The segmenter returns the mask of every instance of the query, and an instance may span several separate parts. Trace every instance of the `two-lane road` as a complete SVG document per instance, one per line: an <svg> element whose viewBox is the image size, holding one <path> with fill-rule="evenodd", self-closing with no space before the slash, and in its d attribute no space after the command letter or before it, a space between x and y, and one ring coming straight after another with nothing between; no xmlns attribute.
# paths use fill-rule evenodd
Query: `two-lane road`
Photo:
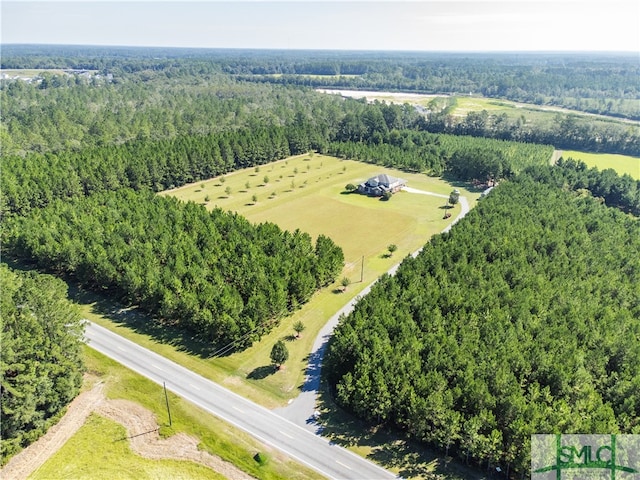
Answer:
<svg viewBox="0 0 640 480"><path fill-rule="evenodd" d="M199 375L100 326L89 322L85 333L89 346L159 384L166 382L167 388L187 400L247 432L264 443L276 448L329 478L340 479L392 479L396 477L389 472L347 450L324 439L295 424Z"/></svg>

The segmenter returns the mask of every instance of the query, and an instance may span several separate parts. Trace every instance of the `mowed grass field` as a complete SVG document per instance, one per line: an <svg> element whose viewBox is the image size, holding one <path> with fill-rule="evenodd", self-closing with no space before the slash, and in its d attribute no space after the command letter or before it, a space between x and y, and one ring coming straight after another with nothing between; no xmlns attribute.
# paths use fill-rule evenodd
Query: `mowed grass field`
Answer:
<svg viewBox="0 0 640 480"><path fill-rule="evenodd" d="M181 431L200 440L199 448L224 459L257 479L319 479L323 477L274 450L258 442L250 436L169 392L169 400L171 407L172 424L169 428L164 393L162 387L120 365L86 346L85 358L90 380L86 380L85 387L90 388L97 380L106 383L104 388L107 398L134 401L154 413L160 426L160 435L166 438ZM76 479L220 479L227 478L196 462L172 460L153 460L144 458L131 451L125 428L118 423L93 413L76 434L55 454L28 478L33 480ZM258 451L267 454L269 461L264 465L260 465L252 458Z"/></svg>
<svg viewBox="0 0 640 480"><path fill-rule="evenodd" d="M254 222L270 221L289 231L298 228L314 237L322 233L332 238L345 252L345 268L335 283L316 293L309 302L286 318L268 335L244 351L221 357L212 357L206 346L195 341L189 332L167 332L156 327L152 319L134 309L121 312L121 306L107 298L88 292L72 291L86 318L115 331L195 371L268 408L283 406L291 399L297 396L304 381L307 359L316 336L329 319L368 285L407 255L422 247L432 235L442 231L451 220L443 220L445 199L434 196L400 192L387 202L378 199L344 192L347 183L357 184L375 174L384 172L407 179L410 187L448 196L454 186L442 180L418 174L408 174L367 164L324 156L316 154L299 156L271 164L236 172L216 178L164 192L182 199L238 212ZM285 339L290 354L284 370L274 372L269 356L272 347L278 339ZM481 192L473 192L457 186L472 206ZM293 324L301 320L306 327L299 339L294 338ZM342 277L348 277L352 283L345 292L341 292L339 284ZM399 248L389 257L387 246L393 243ZM458 204L451 210L453 219L461 211Z"/></svg>
<svg viewBox="0 0 640 480"><path fill-rule="evenodd" d="M261 167L239 171L231 174L166 192L183 200L205 204L209 209L214 207L237 212L255 223L272 222L287 230L301 229L315 237L320 234L328 235L343 248L347 264L360 261L364 254L366 262L377 264L376 260L385 253L390 242L398 245L394 260L411 252L425 243L431 235L442 230L449 222L443 218L445 199L431 196L399 192L389 202L345 191L345 186L349 183L356 185L379 173L385 173L406 179L410 187L448 196L454 187L441 180L418 174L410 174L374 165L319 155L302 155ZM456 216L460 207L456 206L452 213ZM383 262L385 267L392 262ZM467 191L466 196L474 196Z"/></svg>
<svg viewBox="0 0 640 480"><path fill-rule="evenodd" d="M571 158L582 161L590 167L596 167L601 171L610 168L614 170L621 175L628 174L636 180L640 180L640 157L636 157L613 154L608 154L592 153L573 151L563 151L562 156L565 160Z"/></svg>
<svg viewBox="0 0 640 480"><path fill-rule="evenodd" d="M347 183L356 184L380 172L407 179L410 187L447 196L453 188L458 188L472 207L481 193L438 179L315 154L299 156L271 164L236 172L162 193L182 199L238 212L254 222L271 221L286 229L300 229L315 237L321 233L332 237L344 250L346 266L334 284L316 293L308 303L281 322L273 331L247 350L223 357L210 357L205 346L195 341L189 332L160 332L150 317L134 309L127 309L106 297L72 288L71 295L80 306L84 317L108 328L268 408L282 407L299 393L304 381L309 352L316 337L327 320L383 273L426 243L431 236L443 230L451 220L443 220L446 198L400 191L388 202L356 194L348 194L343 190ZM327 418L332 436L341 443L347 430L350 448L361 455L379 457L375 452L387 452L395 458L378 457L386 466L396 471L419 461L418 478L423 472L443 471L434 454L398 441L395 437L377 437L374 445L369 435L358 430L358 424L345 423L341 429ZM227 445L224 438L220 447L211 432L230 431L223 423L202 425L199 416L212 422L209 416L171 394L172 414L176 402L189 413L186 430L193 431L211 451L240 466L232 455L224 455L225 450L239 449L248 442L243 435L238 437L239 446ZM143 379L144 387L121 380L115 375L117 390L109 396L124 396L156 410L159 421L166 421L160 388ZM285 339L290 354L284 369L276 372L271 366L269 355L274 342ZM103 367L91 367L111 379L115 363L101 358ZM295 339L293 326L299 319L306 327L300 338ZM343 275L353 282L344 293L338 287ZM193 464L182 471L193 472L193 478L200 478L200 466ZM307 478L308 472L303 470L295 475L285 472L281 478ZM394 242L399 249L390 257L386 247ZM164 464L168 472L178 472L170 460ZM67 450L66 457L56 460L58 467L68 460L71 452ZM98 427L116 431L118 427L107 423ZM447 478L460 478L457 474L445 468ZM83 441L99 435L94 428ZM123 455L126 463L132 454L120 451L116 455ZM460 205L451 210L453 219L460 211ZM152 468L134 460L140 469ZM102 357L87 348L90 357ZM242 453L233 454L244 462Z"/></svg>

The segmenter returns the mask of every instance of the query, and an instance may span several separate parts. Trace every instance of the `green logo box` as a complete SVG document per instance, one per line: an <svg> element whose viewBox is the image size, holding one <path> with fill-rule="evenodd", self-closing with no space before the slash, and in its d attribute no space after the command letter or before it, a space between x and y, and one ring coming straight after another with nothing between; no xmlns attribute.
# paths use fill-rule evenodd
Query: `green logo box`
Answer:
<svg viewBox="0 0 640 480"><path fill-rule="evenodd" d="M580 479L597 480L640 480L640 435L560 434L552 435L531 435L531 480L576 480Z"/></svg>

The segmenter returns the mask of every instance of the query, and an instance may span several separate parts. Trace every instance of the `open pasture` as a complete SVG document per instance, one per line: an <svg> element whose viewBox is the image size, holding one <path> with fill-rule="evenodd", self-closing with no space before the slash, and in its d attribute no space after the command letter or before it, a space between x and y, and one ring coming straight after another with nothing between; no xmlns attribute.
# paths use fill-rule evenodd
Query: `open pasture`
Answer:
<svg viewBox="0 0 640 480"><path fill-rule="evenodd" d="M640 158L636 157L614 154L591 153L574 151L563 151L561 156L565 159L571 158L575 160L580 160L590 167L596 167L601 171L610 168L614 170L621 175L628 174L636 180L640 180Z"/></svg>
<svg viewBox="0 0 640 480"><path fill-rule="evenodd" d="M398 191L389 202L345 191L347 183L357 184L378 173L385 173L406 179L409 187L448 196L453 188L458 188L472 206L480 194L422 174L410 174L374 165L315 154L305 154L269 164L243 170L161 193L182 199L237 212L253 222L272 222L287 230L301 229L314 237L322 233L333 239L345 252L345 268L335 283L315 294L309 302L284 320L267 336L245 351L218 358L195 358L167 345L158 345L137 335L135 340L216 381L270 408L283 405L287 400L296 396L303 382L307 356L317 334L330 317L368 285L407 255L422 247L431 236L443 230L450 221L443 219L446 198ZM286 369L275 374L269 370L269 353L274 343L281 338L287 339L289 354ZM293 339L293 325L300 320L306 327L301 338ZM338 284L344 276L353 283L342 294ZM136 328L134 317L130 317L124 324ZM457 204L451 211L453 219L461 210ZM391 256L387 249L391 243L398 248ZM86 312L100 324L110 324ZM118 329L120 334L131 335L126 329Z"/></svg>
<svg viewBox="0 0 640 480"><path fill-rule="evenodd" d="M399 192L389 201L346 192L344 187L350 183L356 185L379 173L385 173L406 179L410 187L447 196L454 187L446 182L419 174L409 174L384 167L319 155L302 155L259 167L247 169L166 192L183 200L205 204L209 208L218 208L237 212L255 223L272 222L287 230L301 229L315 237L321 233L330 237L344 250L346 264L359 261L365 255L365 263L385 254L388 245L394 242L398 247L396 258L412 252L424 244L430 236L442 230L449 223L443 219L445 199L434 196ZM455 216L460 209L457 205L451 212Z"/></svg>

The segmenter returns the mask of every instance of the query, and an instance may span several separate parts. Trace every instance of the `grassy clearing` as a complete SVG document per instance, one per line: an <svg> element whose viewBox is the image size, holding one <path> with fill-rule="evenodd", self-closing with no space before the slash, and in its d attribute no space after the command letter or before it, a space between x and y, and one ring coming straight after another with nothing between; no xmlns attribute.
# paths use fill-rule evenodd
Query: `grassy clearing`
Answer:
<svg viewBox="0 0 640 480"><path fill-rule="evenodd" d="M444 198L400 192L387 202L355 194L343 193L346 183L356 184L381 171L406 178L410 187L446 195L455 187L444 181L417 174L408 174L367 164L318 155L302 155L279 162L232 173L223 177L197 183L164 193L200 203L236 211L253 221L271 221L287 229L299 228L315 237L321 233L328 235L342 247L345 253L345 267L337 282L319 292L304 306L285 319L267 336L247 350L224 357L212 358L209 346L196 342L188 332L168 331L159 328L146 316L133 309L122 311L120 305L96 294L72 290L75 300L81 304L84 316L213 380L248 398L269 408L285 405L289 399L296 397L303 382L308 354L317 334L331 316L372 282L405 256L421 247L434 234L441 231L448 223L443 218ZM269 354L274 343L281 338L285 340L290 353L284 370L276 372L271 368ZM306 326L301 338L295 340L293 326L299 319ZM471 192L456 184L472 205L481 192ZM345 293L339 293L339 282L345 275L352 283ZM393 242L398 248L392 257L388 256L387 246ZM459 204L452 211L454 218L459 211Z"/></svg>
<svg viewBox="0 0 640 480"><path fill-rule="evenodd" d="M221 457L254 477L262 479L318 479L322 477L307 468L295 463L280 453L260 444L249 435L229 425L169 392L169 399L171 406L172 426L168 427L168 420L162 387L140 376L89 348L85 347L86 361L89 372L106 382L106 393L108 398L121 398L137 402L155 414L161 427L161 435L168 436L182 431L201 439L200 448ZM122 441L126 437L125 428L94 413L85 425L53 456L30 477L34 479L69 478L78 479L146 478L207 479L225 478L205 467L193 462L169 460L151 460L145 459L132 452L127 441ZM266 465L261 466L252 458L258 451L267 453L270 460Z"/></svg>
<svg viewBox="0 0 640 480"><path fill-rule="evenodd" d="M573 151L563 151L562 156L566 159L571 158L582 161L590 167L596 167L600 170L611 168L621 175L626 173L635 179L640 180L640 158L629 156L613 154L606 154L592 153Z"/></svg>
<svg viewBox="0 0 640 480"><path fill-rule="evenodd" d="M534 126L538 128L549 129L558 124L558 115L564 116L569 115L586 118L591 122L602 124L636 124L640 122L628 121L602 115L593 115L583 112L560 107L530 104L486 97L466 96L447 97L441 96L414 94L398 94L386 92L366 92L366 98L370 101L378 100L393 103L406 103L431 108L432 102L442 107L446 106L448 101L452 100L454 104L449 113L455 117L463 118L471 112L478 112L485 110L491 115L500 115L505 114L510 121L515 121L519 119L526 125ZM362 97L362 92L352 91L343 91L345 96Z"/></svg>
<svg viewBox="0 0 640 480"><path fill-rule="evenodd" d="M182 479L224 479L224 477L203 466L190 462L182 461L145 459L132 452L129 445L125 428L119 424L93 413L82 428L44 465L31 476L31 480L45 480L57 478L97 480L126 479L134 480L163 478Z"/></svg>

